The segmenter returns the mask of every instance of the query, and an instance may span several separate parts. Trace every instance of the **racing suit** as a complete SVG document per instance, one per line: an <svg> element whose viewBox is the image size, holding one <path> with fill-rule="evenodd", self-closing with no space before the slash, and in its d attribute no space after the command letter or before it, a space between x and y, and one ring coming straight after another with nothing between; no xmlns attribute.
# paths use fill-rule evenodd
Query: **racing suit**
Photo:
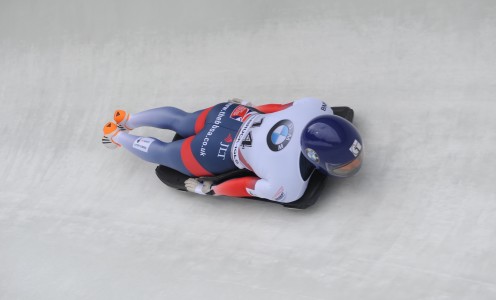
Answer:
<svg viewBox="0 0 496 300"><path fill-rule="evenodd" d="M191 177L212 176L238 169L249 169L256 175L228 180L211 187L210 194L240 197L257 197L284 203L295 201L303 195L308 184L309 173L308 162L302 155L300 137L305 127L313 118L327 114L333 114L332 109L325 103L315 98L305 98L286 104L270 104L254 107L228 102L218 104L209 108L192 113L187 113L172 107L163 107L131 115L128 122L132 128L148 126L174 130L185 139L168 143L149 137L141 137L122 132L115 137L116 141L129 151L147 161L167 166Z"/></svg>

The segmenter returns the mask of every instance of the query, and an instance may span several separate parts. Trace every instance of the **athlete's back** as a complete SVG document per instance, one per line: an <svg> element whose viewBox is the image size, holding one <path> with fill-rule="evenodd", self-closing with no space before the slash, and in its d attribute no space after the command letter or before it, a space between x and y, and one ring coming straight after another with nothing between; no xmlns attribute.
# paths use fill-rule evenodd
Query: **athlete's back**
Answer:
<svg viewBox="0 0 496 300"><path fill-rule="evenodd" d="M314 118L323 115L332 115L332 110L322 101L310 98L306 98L294 102L285 109L277 112L255 115L252 120L248 120L244 133L241 127L232 150L232 158L237 167L251 169L261 180L257 181L253 189L246 188L250 195L280 202L289 202L297 200L304 193L308 183L308 168L309 164L302 154L300 139L303 129Z"/></svg>

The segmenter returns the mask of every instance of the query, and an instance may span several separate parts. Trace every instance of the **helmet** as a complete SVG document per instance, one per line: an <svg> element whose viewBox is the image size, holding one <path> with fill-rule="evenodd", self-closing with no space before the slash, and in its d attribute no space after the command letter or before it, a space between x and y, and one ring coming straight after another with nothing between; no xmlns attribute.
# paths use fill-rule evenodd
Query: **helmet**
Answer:
<svg viewBox="0 0 496 300"><path fill-rule="evenodd" d="M357 130L352 123L341 117L334 115L323 115L315 118L308 123L304 129L301 136L301 144L303 155L321 171L330 175L340 177L348 177L357 173L361 167L362 161L362 140Z"/></svg>

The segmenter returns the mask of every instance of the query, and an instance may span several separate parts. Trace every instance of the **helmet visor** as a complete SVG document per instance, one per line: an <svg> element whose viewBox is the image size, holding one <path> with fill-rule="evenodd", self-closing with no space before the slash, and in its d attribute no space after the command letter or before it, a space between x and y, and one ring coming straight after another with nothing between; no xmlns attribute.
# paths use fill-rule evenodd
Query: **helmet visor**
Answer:
<svg viewBox="0 0 496 300"><path fill-rule="evenodd" d="M357 173L360 169L362 164L362 152L360 152L360 154L352 161L344 165L339 166L333 165L326 163L326 168L328 173L331 175L339 177L348 177L352 176Z"/></svg>

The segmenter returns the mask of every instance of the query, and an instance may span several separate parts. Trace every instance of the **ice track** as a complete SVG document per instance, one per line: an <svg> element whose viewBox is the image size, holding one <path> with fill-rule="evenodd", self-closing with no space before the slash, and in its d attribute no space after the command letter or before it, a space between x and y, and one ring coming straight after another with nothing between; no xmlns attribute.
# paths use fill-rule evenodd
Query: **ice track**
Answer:
<svg viewBox="0 0 496 300"><path fill-rule="evenodd" d="M485 300L496 299L496 99L496 1L309 1L186 1L61 1L5 1L0 1L0 177L0 299L295 299L312 300L337 299L462 299ZM284 103L305 96L319 97L331 105L347 105L355 108L355 122L364 135L366 162L356 178L329 181L318 204L306 211L294 211L263 202L195 196L168 189L154 176L154 167L121 150L109 151L100 144L102 125L112 117L114 109L123 108L132 112L169 104L191 111L235 96L258 103ZM143 128L138 133L170 139L173 133Z"/></svg>

